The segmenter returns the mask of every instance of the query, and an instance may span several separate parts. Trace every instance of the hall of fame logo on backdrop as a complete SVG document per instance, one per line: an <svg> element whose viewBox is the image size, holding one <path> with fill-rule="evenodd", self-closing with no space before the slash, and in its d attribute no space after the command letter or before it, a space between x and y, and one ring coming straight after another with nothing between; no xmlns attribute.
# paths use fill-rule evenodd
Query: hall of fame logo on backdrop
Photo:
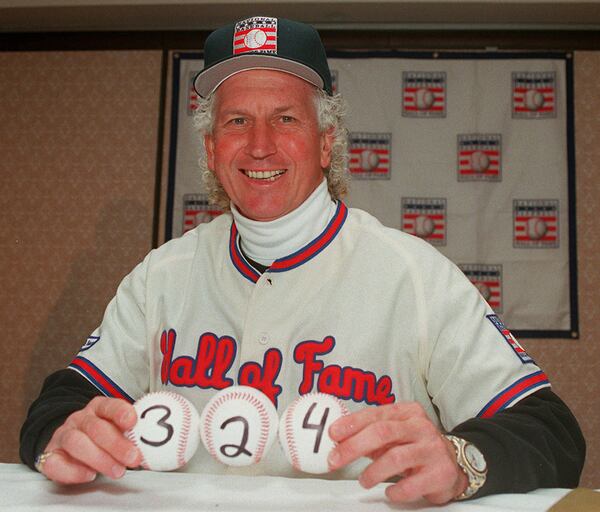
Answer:
<svg viewBox="0 0 600 512"><path fill-rule="evenodd" d="M391 133L358 133L354 132L349 134L349 171L353 178L360 179L390 179L391 169Z"/></svg>
<svg viewBox="0 0 600 512"><path fill-rule="evenodd" d="M513 204L513 246L516 248L555 248L559 247L558 225L559 223L559 200L520 200L514 199Z"/></svg>
<svg viewBox="0 0 600 512"><path fill-rule="evenodd" d="M501 155L502 149L502 140L500 134L459 134L457 137L457 173L458 181L501 181L502 177Z"/></svg>
<svg viewBox="0 0 600 512"><path fill-rule="evenodd" d="M439 118L446 117L446 72L423 72L409 71L402 73L403 99L403 106L402 115L406 117Z"/></svg>
<svg viewBox="0 0 600 512"><path fill-rule="evenodd" d="M512 72L512 118L536 119L552 118L556 117L556 72Z"/></svg>
<svg viewBox="0 0 600 512"><path fill-rule="evenodd" d="M207 194L185 194L183 197L183 233L188 231L203 223L208 223L223 212L209 203Z"/></svg>
<svg viewBox="0 0 600 512"><path fill-rule="evenodd" d="M199 106L199 102L200 98L194 87L194 80L198 73L197 70L189 73L188 79L187 90L187 107L186 111L189 116L193 115L197 110Z"/></svg>
<svg viewBox="0 0 600 512"><path fill-rule="evenodd" d="M502 284L502 265L474 264L458 264L459 267L470 281L471 281L495 312L501 313L503 307Z"/></svg>
<svg viewBox="0 0 600 512"><path fill-rule="evenodd" d="M332 90L333 94L336 94L339 90L339 73L337 70L333 69L331 70Z"/></svg>
<svg viewBox="0 0 600 512"><path fill-rule="evenodd" d="M447 215L445 198L402 198L402 229L403 231L417 236L429 242L433 245L440 246L446 245L446 219Z"/></svg>
<svg viewBox="0 0 600 512"><path fill-rule="evenodd" d="M233 54L236 55L248 52L277 54L277 18L265 17L252 17L236 23L234 31L233 42Z"/></svg>

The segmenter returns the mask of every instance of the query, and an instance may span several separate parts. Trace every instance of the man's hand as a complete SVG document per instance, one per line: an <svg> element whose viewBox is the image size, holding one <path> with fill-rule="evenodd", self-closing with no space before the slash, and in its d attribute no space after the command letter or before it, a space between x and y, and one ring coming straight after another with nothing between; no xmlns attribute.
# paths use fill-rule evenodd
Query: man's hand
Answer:
<svg viewBox="0 0 600 512"><path fill-rule="evenodd" d="M392 502L409 502L424 498L434 504L446 503L462 493L468 485L468 479L456 462L455 451L451 442L444 438L419 404L405 402L364 409L358 412L342 417L332 424L329 431L331 438L339 444L331 453L329 459L330 468L334 470L344 466L363 456L369 456L374 460L359 477L360 484L368 489L393 477L400 477L399 481L386 488L386 494Z"/></svg>
<svg viewBox="0 0 600 512"><path fill-rule="evenodd" d="M96 397L83 409L70 415L63 424L54 433L45 450L48 455L40 469L46 477L59 483L69 484L90 482L100 473L114 479L119 478L125 473L126 467L137 467L141 462L141 454L132 442L122 434L135 425L137 418L134 407L120 398Z"/></svg>

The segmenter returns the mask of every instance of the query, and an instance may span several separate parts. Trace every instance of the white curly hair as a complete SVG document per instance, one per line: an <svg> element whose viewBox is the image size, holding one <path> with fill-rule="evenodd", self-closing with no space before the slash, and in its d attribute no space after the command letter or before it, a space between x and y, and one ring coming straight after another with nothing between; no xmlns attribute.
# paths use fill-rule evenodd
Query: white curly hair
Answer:
<svg viewBox="0 0 600 512"><path fill-rule="evenodd" d="M341 95L337 94L330 96L323 90L315 88L315 104L320 131L322 132L332 129L333 137L330 166L323 171L327 181L330 194L334 200L342 199L348 193L349 175L347 168L347 146L348 142L347 131L343 121L346 111L346 104ZM229 210L230 199L214 174L207 166L206 155L204 150L199 162L203 182L210 202L224 211ZM215 100L215 91L204 98L199 98L198 107L194 115L194 125L202 135L211 133L213 128L213 116Z"/></svg>

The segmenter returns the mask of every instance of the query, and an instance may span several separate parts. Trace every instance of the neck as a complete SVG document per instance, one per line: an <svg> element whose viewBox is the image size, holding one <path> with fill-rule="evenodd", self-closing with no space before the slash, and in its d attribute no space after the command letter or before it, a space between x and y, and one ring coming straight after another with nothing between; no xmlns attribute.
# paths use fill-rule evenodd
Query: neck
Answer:
<svg viewBox="0 0 600 512"><path fill-rule="evenodd" d="M328 192L326 180L325 179L297 209L275 220L264 222L252 220L242 215L232 203L231 211L241 238L241 246L245 254L254 261L267 266L271 265L275 260L293 253L306 245L320 234L325 228L335 212L336 206Z"/></svg>

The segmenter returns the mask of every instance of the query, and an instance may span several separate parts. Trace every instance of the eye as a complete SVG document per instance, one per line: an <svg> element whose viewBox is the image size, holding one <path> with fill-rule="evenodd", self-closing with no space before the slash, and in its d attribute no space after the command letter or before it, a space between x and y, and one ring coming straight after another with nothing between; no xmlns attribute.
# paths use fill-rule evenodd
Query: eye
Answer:
<svg viewBox="0 0 600 512"><path fill-rule="evenodd" d="M237 117L230 119L228 122L228 124L230 124L238 126L244 126L242 125L246 124L246 119L242 117Z"/></svg>
<svg viewBox="0 0 600 512"><path fill-rule="evenodd" d="M281 117L281 121L284 123L291 123L295 121L295 118L289 115L282 115Z"/></svg>

